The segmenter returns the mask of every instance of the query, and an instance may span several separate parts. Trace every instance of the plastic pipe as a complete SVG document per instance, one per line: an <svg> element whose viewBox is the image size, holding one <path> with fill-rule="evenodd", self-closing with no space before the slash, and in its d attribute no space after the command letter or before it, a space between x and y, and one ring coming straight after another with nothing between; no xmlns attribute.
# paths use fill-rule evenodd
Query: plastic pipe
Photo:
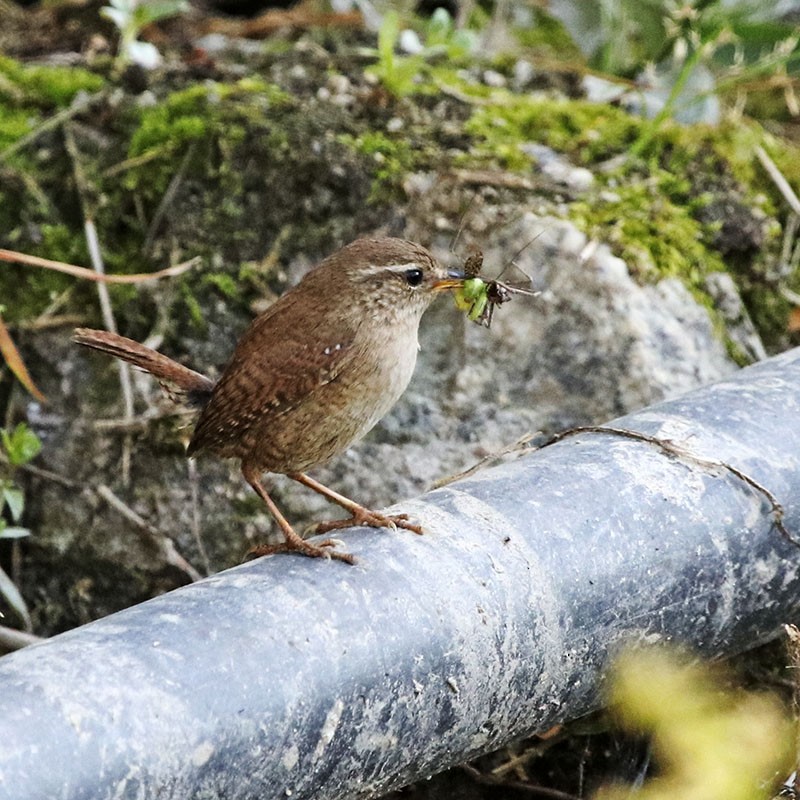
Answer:
<svg viewBox="0 0 800 800"><path fill-rule="evenodd" d="M358 567L285 555L248 563L0 659L0 798L7 800L205 799L334 798L373 796L593 709L602 702L601 677L609 659L623 643L680 640L710 656L730 654L766 641L800 609L800 551L779 532L767 495L723 467L668 454L650 443L597 433L576 436L401 505L424 524L426 536L383 530L348 531L342 537L359 559ZM741 371L736 377L617 420L613 424L671 441L705 458L727 463L765 488L784 507L786 528L800 538L800 349Z"/></svg>

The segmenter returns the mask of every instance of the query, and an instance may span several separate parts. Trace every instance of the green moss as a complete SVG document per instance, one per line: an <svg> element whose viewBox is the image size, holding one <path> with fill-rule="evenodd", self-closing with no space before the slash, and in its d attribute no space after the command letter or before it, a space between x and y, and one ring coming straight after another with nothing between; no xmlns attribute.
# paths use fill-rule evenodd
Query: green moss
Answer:
<svg viewBox="0 0 800 800"><path fill-rule="evenodd" d="M166 105L145 115L141 125L132 139L129 154L133 158L149 150L165 147L172 151L176 151L190 142L202 139L208 133L209 127L207 121L202 113L192 114L179 111L173 114L173 109Z"/></svg>
<svg viewBox="0 0 800 800"><path fill-rule="evenodd" d="M689 208L674 202L656 178L622 185L614 192L574 203L570 207L570 218L588 235L609 242L636 276L647 281L669 276L679 278L696 292L703 293L702 284L708 272L725 270L725 265L720 256L706 246L710 231L693 217Z"/></svg>
<svg viewBox="0 0 800 800"><path fill-rule="evenodd" d="M74 282L65 276L49 270L22 266L13 266L3 265L0 287L0 296L6 309L6 320L11 323L32 319L39 315L51 301L71 286Z"/></svg>
<svg viewBox="0 0 800 800"><path fill-rule="evenodd" d="M493 91L473 113L466 127L479 143L462 161L487 163L526 172L535 167L521 145L532 140L547 145L577 164L619 163L614 170L605 169L595 175L601 191L570 204L565 212L586 234L610 243L640 280L657 280L668 275L679 278L710 311L723 337L724 329L704 288L705 277L711 271L728 271L735 278L754 322L768 346L784 346L789 307L769 278L779 254L782 232L774 226L766 234L763 243L740 249L734 233L724 230L720 212L730 205L749 224L759 227L759 212L765 217L782 213L787 204L756 157L756 146L764 146L791 185L800 185L800 148L772 138L754 123L739 120L714 126L682 126L667 120L651 137L640 157L630 157L631 147L641 137L643 123L617 108L581 101L518 97ZM787 287L800 290L800 271L786 280ZM731 344L731 355L741 363L745 359Z"/></svg>
<svg viewBox="0 0 800 800"><path fill-rule="evenodd" d="M205 275L203 279L207 285L213 286L217 289L224 295L229 298L235 298L239 296L239 287L236 281L230 274L221 272L216 272Z"/></svg>
<svg viewBox="0 0 800 800"><path fill-rule="evenodd" d="M562 22L538 8L533 8L533 24L522 27L514 28L513 32L518 40L523 46L532 50L537 55L562 61L584 61L582 54Z"/></svg>
<svg viewBox="0 0 800 800"><path fill-rule="evenodd" d="M37 116L27 109L21 109L5 108L0 105L0 152L27 134L38 120Z"/></svg>
<svg viewBox="0 0 800 800"><path fill-rule="evenodd" d="M765 132L761 127L745 120L726 120L715 126L703 124L684 126L671 123L663 126L651 146L651 156L660 160L660 165L678 175L691 171L693 177L699 173L716 174L721 169L729 173L744 187L757 191L767 188L763 181L765 176L754 155L755 148L765 140Z"/></svg>
<svg viewBox="0 0 800 800"><path fill-rule="evenodd" d="M650 282L668 277L677 278L689 289L696 301L706 308L717 336L723 341L732 360L741 366L751 363L752 358L728 337L725 324L706 288L706 277L713 272L729 271L725 261L709 244L715 228L701 223L693 216L692 203L674 202L666 190L673 178L662 173L649 179L622 185L612 194L573 203L570 207L570 218L590 236L609 243L615 253L624 260L634 276L641 281ZM778 318L772 314L768 317L773 320Z"/></svg>
<svg viewBox="0 0 800 800"><path fill-rule="evenodd" d="M40 226L39 231L41 238L38 250L40 255L54 260L77 264L87 263L89 259L88 252L83 235L73 230L64 223L45 223Z"/></svg>
<svg viewBox="0 0 800 800"><path fill-rule="evenodd" d="M68 106L79 92L96 92L104 86L104 79L84 69L36 66L26 66L0 54L0 153L40 125L48 113L60 108Z"/></svg>
<svg viewBox="0 0 800 800"><path fill-rule="evenodd" d="M766 284L752 283L743 287L741 293L754 324L762 338L768 347L775 342L784 342L786 338L788 320L793 307L772 285ZM796 275L792 287L796 292L800 287L800 281Z"/></svg>
<svg viewBox="0 0 800 800"><path fill-rule="evenodd" d="M531 98L505 94L500 101L478 107L466 125L466 130L482 141L483 154L499 160L505 168L520 169L530 165L532 160L519 148L521 144L532 141L543 144L568 155L578 163L591 164L604 160L622 151L635 140L642 122L621 110L608 105L579 100Z"/></svg>
<svg viewBox="0 0 800 800"><path fill-rule="evenodd" d="M413 169L416 161L415 152L407 138L391 138L380 131L370 131L357 136L344 134L338 137L338 141L360 154L369 158L374 172L374 182L369 201L373 203L388 201L397 195L403 178Z"/></svg>
<svg viewBox="0 0 800 800"><path fill-rule="evenodd" d="M784 203L753 156L754 144L762 141L791 182L800 183L800 159L795 148L769 140L757 127L742 123L714 128L661 125L641 158L623 158L641 135L643 122L617 108L585 101L519 95L462 80L447 59L429 59L408 100L390 100L394 107L362 105L354 112L309 96L295 99L260 77L187 85L173 75L170 89L154 82L153 93L163 95L149 108L132 96L103 107L102 133L109 146L98 148L76 131L89 184L98 198L96 219L109 271L146 271L169 260L201 254L216 271L183 284L184 317L195 327L204 325L201 309L212 294L245 301L247 292L236 279L240 264L264 257L281 229L291 230L285 252L291 256L300 238L306 252L329 247L331 239L381 221L381 205L401 198L403 182L409 171L447 169L457 159L468 167L493 166L529 171L536 166L522 146L529 141L545 144L575 163L590 165L619 157L617 171L599 170L596 179L602 191L561 208L588 234L609 242L643 281L669 275L681 278L704 303L703 280L710 270L731 268L714 249L715 227L701 222L703 208L725 196L716 180L722 174L741 183L741 202L772 211ZM5 163L0 181L0 222L7 244L51 258L87 264L81 215L70 162L62 149L60 135L49 133ZM0 60L0 148L17 140L43 119L42 106L69 97L69 92L103 85L96 76L69 69L63 81L4 60ZM0 299L22 316L38 313L71 279L43 274L28 287L13 279L0 287ZM747 287L752 314L765 329L776 330L786 313L767 297L769 288ZM123 312L131 320L151 311L146 295ZM473 105L441 96L442 84L477 100ZM401 133L386 132L385 120L391 115L404 120ZM150 255L142 255L142 242L150 233ZM752 258L740 267L740 279L753 264ZM333 60L318 69L336 70Z"/></svg>
<svg viewBox="0 0 800 800"><path fill-rule="evenodd" d="M54 271L36 267L2 265L0 272L0 297L7 308L7 319L13 323L33 318L40 314L50 301L66 290L75 285L75 279ZM38 230L40 239L37 245L26 249L27 253L70 263L86 263L86 254L82 237L78 237L63 224L42 224Z"/></svg>
<svg viewBox="0 0 800 800"><path fill-rule="evenodd" d="M193 292L190 285L184 280L181 284L181 295L190 319L195 328L202 331L206 329L206 323L202 308L196 296Z"/></svg>
<svg viewBox="0 0 800 800"><path fill-rule="evenodd" d="M194 169L203 172L210 157L209 147L218 147L226 156L253 132L274 130L268 122L276 117L276 111L293 105L290 96L277 87L255 78L245 78L233 84L210 83L192 86L172 93L156 105L141 111L137 126L130 139L128 155L137 165L126 172L125 184L128 189L139 191L146 197L162 196L175 172L175 156L184 154L191 145L196 146ZM277 151L286 144L278 134L269 144Z"/></svg>
<svg viewBox="0 0 800 800"><path fill-rule="evenodd" d="M0 80L0 98L20 104L35 104L45 106L63 107L68 105L80 91L95 92L103 87L104 81L101 77L84 69L76 67L65 68L59 67L23 65L9 58L0 56L0 75L5 80Z"/></svg>
<svg viewBox="0 0 800 800"><path fill-rule="evenodd" d="M245 133L244 122L262 122L275 108L291 104L291 97L278 87L254 78L245 78L231 85L218 83L200 84L172 93L156 106L143 110L138 128L130 140L129 153L131 158L162 148L172 151L181 149L186 143L200 139L212 132L219 133L224 131L229 139L241 142Z"/></svg>
<svg viewBox="0 0 800 800"><path fill-rule="evenodd" d="M54 215L49 182L61 188L66 183L61 170L51 175L42 160L24 150L6 159L0 179L0 228L7 246L56 260L83 263L86 256L82 233L73 231ZM96 92L105 84L101 77L83 69L24 65L0 55L0 153L36 129L56 109L67 106L79 92ZM55 297L74 283L73 279L47 270L35 268L11 267L0 271L0 297L7 306L9 319L13 322L35 316Z"/></svg>

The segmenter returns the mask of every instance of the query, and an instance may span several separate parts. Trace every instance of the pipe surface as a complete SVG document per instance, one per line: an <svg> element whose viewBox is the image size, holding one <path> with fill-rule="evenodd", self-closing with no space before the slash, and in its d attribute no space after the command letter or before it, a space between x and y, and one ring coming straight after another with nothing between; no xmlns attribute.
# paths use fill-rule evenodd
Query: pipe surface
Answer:
<svg viewBox="0 0 800 800"><path fill-rule="evenodd" d="M426 528L426 536L383 530L353 530L342 535L358 566L283 555L248 563L0 659L0 799L5 800L182 800L371 797L597 707L601 702L601 677L608 660L622 644L676 639L709 656L732 654L767 640L800 609L800 551L781 535L767 495L727 469L669 455L654 444L606 434L581 434L401 505ZM733 378L620 419L613 424L669 440L704 458L726 462L766 488L784 506L786 528L800 538L800 348L742 371Z"/></svg>

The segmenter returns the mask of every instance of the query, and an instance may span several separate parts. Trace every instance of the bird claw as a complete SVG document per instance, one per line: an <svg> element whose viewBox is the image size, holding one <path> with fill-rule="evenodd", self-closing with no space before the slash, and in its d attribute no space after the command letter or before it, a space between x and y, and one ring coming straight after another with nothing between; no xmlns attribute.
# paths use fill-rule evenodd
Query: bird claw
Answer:
<svg viewBox="0 0 800 800"><path fill-rule="evenodd" d="M330 531L359 526L385 527L395 532L400 528L409 530L419 535L424 534L421 526L411 523L408 514L386 515L364 509L360 511L356 511L353 516L340 520L323 521L312 526L311 530L316 534L324 534Z"/></svg>
<svg viewBox="0 0 800 800"><path fill-rule="evenodd" d="M310 557L341 561L353 565L357 563L355 557L348 553L335 550L338 545L343 544L339 539L327 539L318 543L303 542L302 545L286 542L268 545L257 545L253 547L245 554L244 561L249 561L259 557L281 553L301 555Z"/></svg>

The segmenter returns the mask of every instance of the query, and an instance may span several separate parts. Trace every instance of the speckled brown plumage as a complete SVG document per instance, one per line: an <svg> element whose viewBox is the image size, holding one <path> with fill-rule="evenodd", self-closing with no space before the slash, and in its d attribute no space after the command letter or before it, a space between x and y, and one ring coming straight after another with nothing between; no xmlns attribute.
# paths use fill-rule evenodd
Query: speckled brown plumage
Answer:
<svg viewBox="0 0 800 800"><path fill-rule="evenodd" d="M323 531L354 524L395 525L422 532L402 515L392 518L367 509L308 478L304 473L339 453L370 430L398 399L411 379L418 349L417 334L420 317L438 291L461 285L461 276L443 269L424 247L401 239L359 239L324 260L246 329L217 383L130 339L101 331L78 329L73 338L79 343L129 361L155 375L164 385L175 387L202 408L187 454L205 453L241 459L243 475L267 505L283 531L285 544L254 549L256 554L289 551L315 556L324 555L353 563L350 555L333 550L331 540L315 546L301 539L274 504L259 479L262 472L284 473L349 510L353 518L317 526Z"/></svg>

